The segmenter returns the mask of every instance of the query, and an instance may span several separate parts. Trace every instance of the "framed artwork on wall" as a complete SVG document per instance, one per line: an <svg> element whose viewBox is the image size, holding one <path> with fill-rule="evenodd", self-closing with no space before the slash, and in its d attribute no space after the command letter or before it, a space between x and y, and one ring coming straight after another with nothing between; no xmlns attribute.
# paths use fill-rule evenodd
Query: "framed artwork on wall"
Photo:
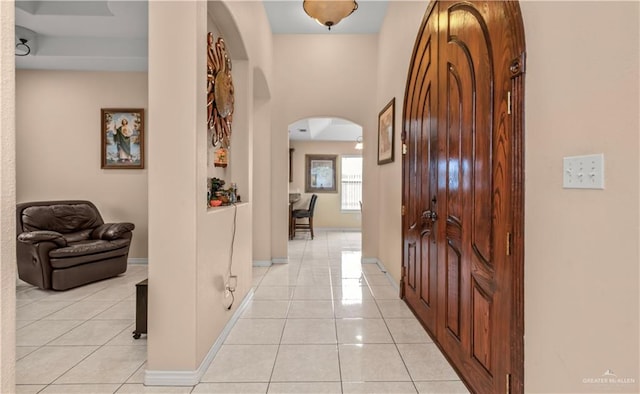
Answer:
<svg viewBox="0 0 640 394"><path fill-rule="evenodd" d="M393 98L384 108L379 114L378 123L378 165L394 162L394 146L395 124L395 98Z"/></svg>
<svg viewBox="0 0 640 394"><path fill-rule="evenodd" d="M118 108L116 109L101 109L101 169L144 169L144 109L128 109Z"/></svg>
<svg viewBox="0 0 640 394"><path fill-rule="evenodd" d="M305 171L305 192L310 193L337 193L336 174L336 155L309 155L308 153L305 157L306 166Z"/></svg>

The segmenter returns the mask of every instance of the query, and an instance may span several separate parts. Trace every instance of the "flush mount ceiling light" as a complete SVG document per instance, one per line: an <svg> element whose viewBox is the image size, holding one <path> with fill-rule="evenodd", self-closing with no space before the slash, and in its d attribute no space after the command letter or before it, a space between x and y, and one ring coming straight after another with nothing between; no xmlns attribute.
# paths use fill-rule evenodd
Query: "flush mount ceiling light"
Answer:
<svg viewBox="0 0 640 394"><path fill-rule="evenodd" d="M15 55L20 57L37 54L37 33L33 31L22 26L16 25L15 28Z"/></svg>
<svg viewBox="0 0 640 394"><path fill-rule="evenodd" d="M24 38L19 38L19 42L16 44L15 49L15 55L18 56L26 56L30 54L31 50L30 46L27 44L28 40Z"/></svg>
<svg viewBox="0 0 640 394"><path fill-rule="evenodd" d="M329 30L343 19L353 13L358 7L356 0L304 0L303 5L304 11L322 25L327 26Z"/></svg>

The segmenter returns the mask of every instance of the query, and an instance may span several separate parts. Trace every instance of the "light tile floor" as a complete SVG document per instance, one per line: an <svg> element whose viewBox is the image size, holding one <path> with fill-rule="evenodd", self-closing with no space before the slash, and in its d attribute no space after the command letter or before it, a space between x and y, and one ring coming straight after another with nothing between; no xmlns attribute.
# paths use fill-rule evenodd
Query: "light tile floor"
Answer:
<svg viewBox="0 0 640 394"><path fill-rule="evenodd" d="M19 281L17 289L17 355L16 376L18 393L467 393L465 387L407 307L398 297L398 290L376 264L361 264L360 232L318 232L314 240L302 235L289 242L289 263L266 268L254 267L254 295L199 384L194 387L146 387L142 384L146 357L146 338L135 340L131 336L135 323L135 284L146 277L146 265L130 265L126 275L64 292L43 291Z"/></svg>

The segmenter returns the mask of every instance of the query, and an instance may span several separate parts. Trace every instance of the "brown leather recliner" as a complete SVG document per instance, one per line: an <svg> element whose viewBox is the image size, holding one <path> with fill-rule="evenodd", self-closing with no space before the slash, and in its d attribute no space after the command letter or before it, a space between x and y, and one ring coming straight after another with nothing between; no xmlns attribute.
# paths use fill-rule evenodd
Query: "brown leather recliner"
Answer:
<svg viewBox="0 0 640 394"><path fill-rule="evenodd" d="M28 202L17 204L16 214L17 244L17 262L19 279L43 289L64 290L118 275L126 271L128 254L132 236L132 230L136 227L131 223L111 223L105 224L97 208L90 201L74 200L70 201L54 201Z"/></svg>

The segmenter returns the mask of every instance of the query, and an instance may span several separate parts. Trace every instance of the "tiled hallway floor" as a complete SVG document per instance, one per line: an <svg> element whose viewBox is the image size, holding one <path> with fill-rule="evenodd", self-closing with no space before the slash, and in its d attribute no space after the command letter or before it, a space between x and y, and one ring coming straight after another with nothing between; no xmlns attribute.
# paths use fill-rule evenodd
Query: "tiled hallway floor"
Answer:
<svg viewBox="0 0 640 394"><path fill-rule="evenodd" d="M397 290L376 264L360 264L360 232L318 232L314 240L299 237L289 243L289 263L266 268L254 267L254 295L199 384L194 387L146 387L142 385L146 352L146 340L133 340L135 284L146 276L146 266L131 266L125 276L61 293L44 292L25 285L18 287L17 374L18 392L25 393L284 393L466 393L465 387L404 303L398 299Z"/></svg>

